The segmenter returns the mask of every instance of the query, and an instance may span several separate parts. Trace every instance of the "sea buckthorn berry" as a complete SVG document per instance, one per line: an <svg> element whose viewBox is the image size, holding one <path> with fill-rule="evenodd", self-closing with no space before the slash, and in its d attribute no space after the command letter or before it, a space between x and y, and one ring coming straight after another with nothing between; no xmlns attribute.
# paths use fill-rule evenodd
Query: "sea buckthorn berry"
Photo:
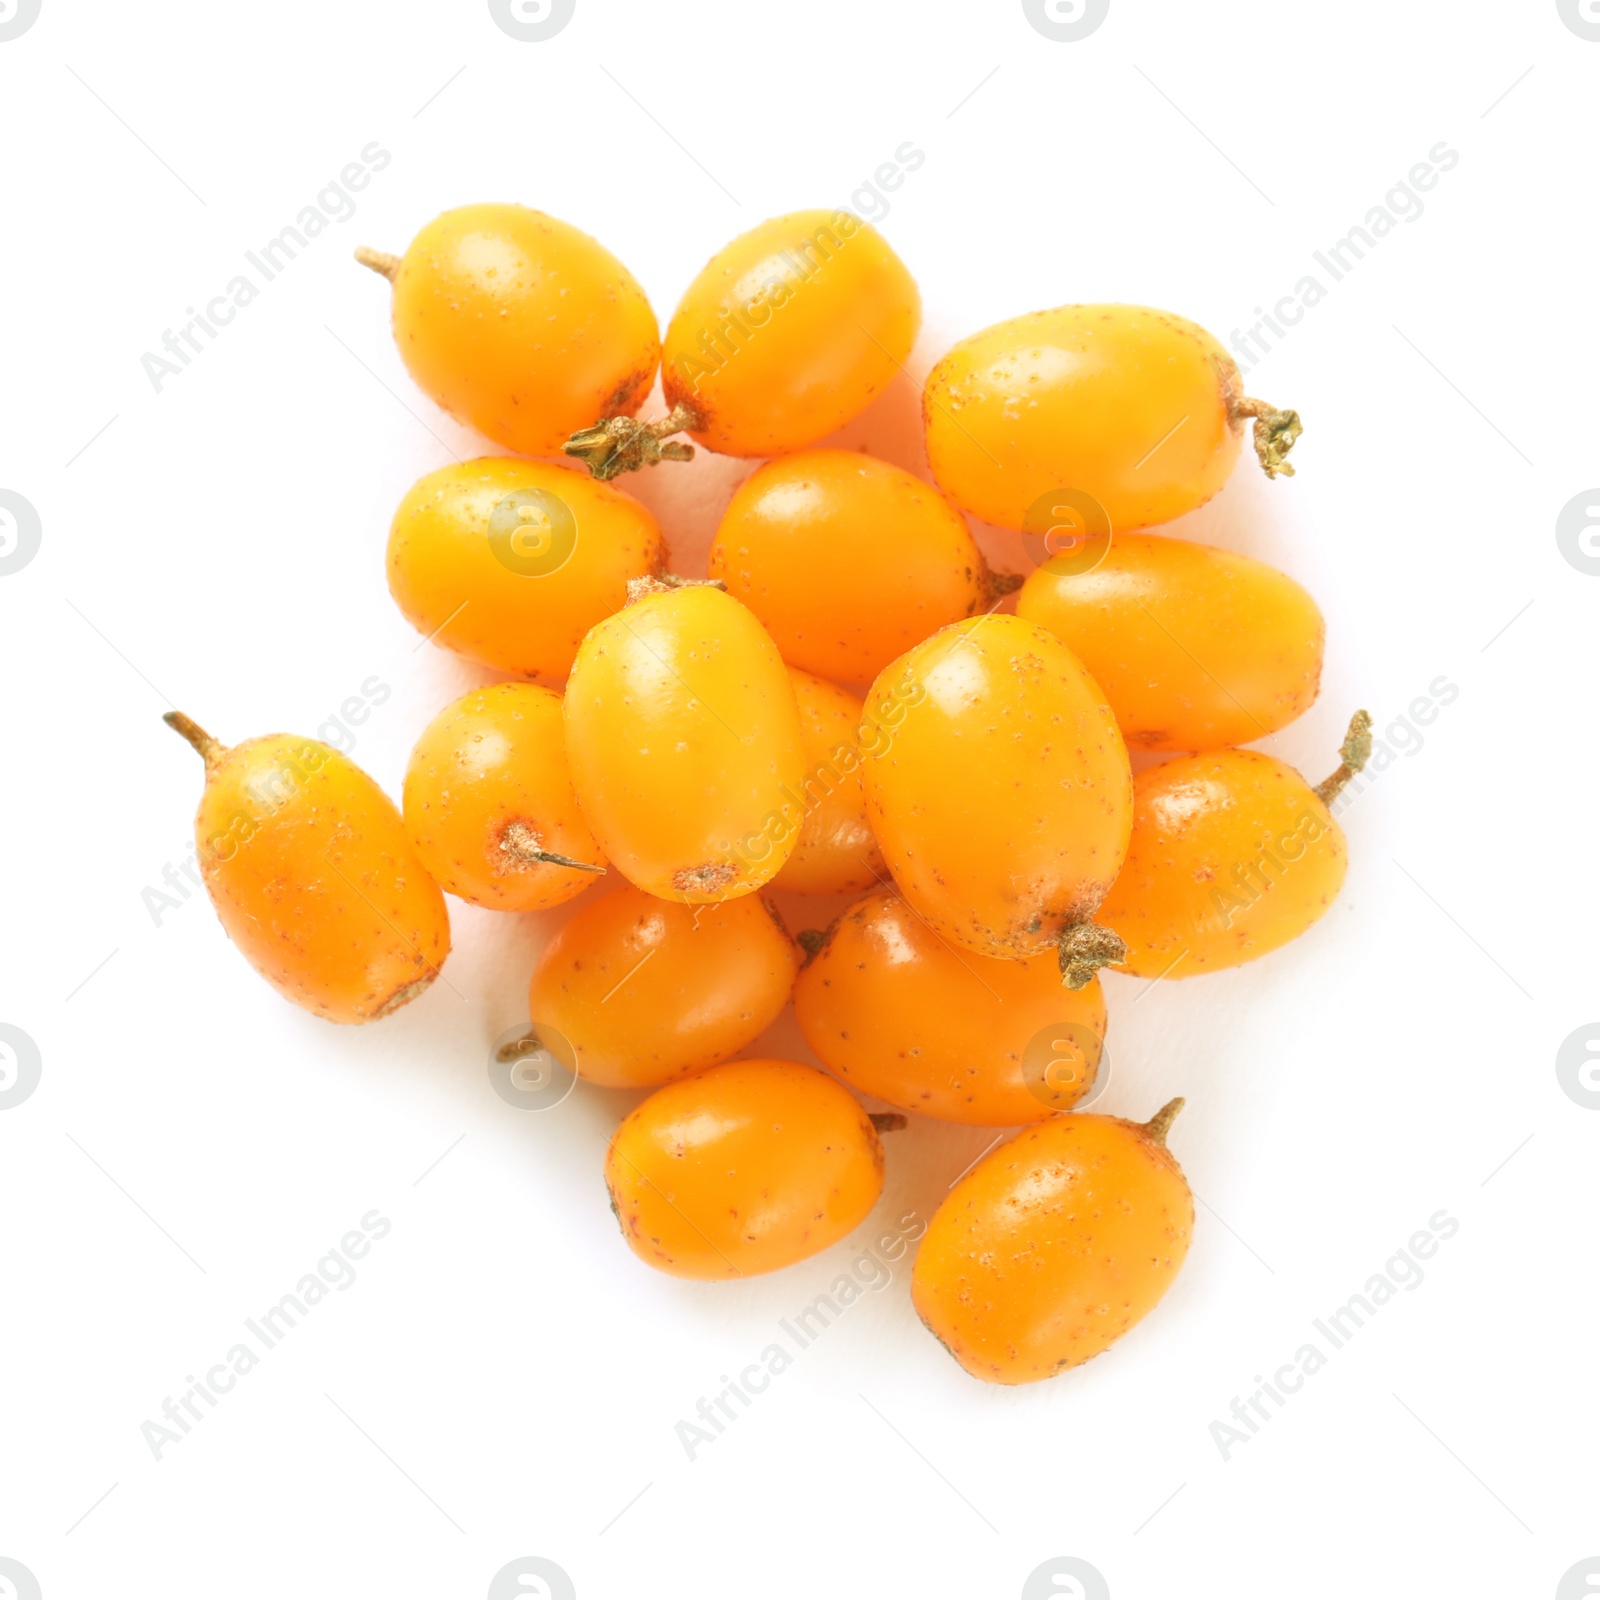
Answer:
<svg viewBox="0 0 1600 1600"><path fill-rule="evenodd" d="M828 931L795 982L794 1010L803 1035L822 1062L854 1088L909 1111L962 1123L1006 1127L1036 1121L1077 1104L1096 1081L1106 1029L1106 1009L1097 977L1076 992L1063 988L1053 953L1023 961L997 961L958 950L937 934L893 891L879 891L849 907Z"/></svg>
<svg viewBox="0 0 1600 1600"><path fill-rule="evenodd" d="M490 909L529 912L559 904L583 892L605 868L599 848L579 811L567 767L560 695L536 685L505 683L470 692L448 706L427 726L412 752L403 787L403 811L409 836L424 865L445 890Z"/></svg>
<svg viewBox="0 0 1600 1600"><path fill-rule="evenodd" d="M1044 1379L1099 1355L1151 1311L1169 1289L1186 1257L1193 1229L1194 1204L1187 1182L1165 1144L1166 1131L1184 1102L1177 1098L1144 1124L1092 1113L1065 1113L1029 1127L985 1157L954 1185L928 1225L913 1268L912 1297L920 1318L967 1372L990 1383L1021 1384Z"/></svg>
<svg viewBox="0 0 1600 1600"><path fill-rule="evenodd" d="M688 906L659 899L629 885L578 910L547 945L531 978L529 1002L534 1034L543 1028L567 1044L562 1060L580 1076L608 1087L652 1087L734 1057L774 1022L787 1004L798 964L797 950L770 903L760 894L711 905Z"/></svg>
<svg viewBox="0 0 1600 1600"><path fill-rule="evenodd" d="M1178 978L1233 967L1267 954L1303 934L1326 912L1342 886L1348 862L1345 836L1328 807L1371 754L1370 717L1358 711L1341 749L1341 766L1315 789L1298 772L1270 756L1249 750L1224 750L1181 757L1144 770L1134 781L1134 825L1127 860L1099 913L1127 942L1125 970L1137 976Z"/></svg>
<svg viewBox="0 0 1600 1600"><path fill-rule="evenodd" d="M206 784L195 820L197 852L205 884L227 934L256 969L288 999L334 1022L361 1023L385 1017L418 996L433 981L450 950L450 929L443 895L411 846L400 813L369 776L334 748L311 739L276 733L226 748L180 712L164 718L205 760Z"/></svg>
<svg viewBox="0 0 1600 1600"><path fill-rule="evenodd" d="M642 580L633 587L638 597L590 631L577 654L564 698L568 760L581 808L608 859L629 881L660 898L691 903L722 901L753 892L774 877L796 845L803 815L804 740L794 691L778 650L751 612L716 586L670 580Z"/></svg>
<svg viewBox="0 0 1600 1600"><path fill-rule="evenodd" d="M660 439L685 429L707 449L733 456L774 456L814 443L857 415L888 385L908 357L921 321L920 295L910 274L876 229L845 211L809 210L772 218L730 242L708 262L681 299L662 343L662 373L669 416L647 425L593 411L601 421L571 438L566 448L604 478L684 452L660 445Z"/></svg>
<svg viewBox="0 0 1600 1600"><path fill-rule="evenodd" d="M1249 557L1173 537L1134 534L1116 538L1092 570L1075 570L1074 560L1048 561L1029 576L1017 601L1017 614L1049 630L1071 648L1106 693L1128 746L1142 749L1195 751L1247 743L1273 733L1303 713L1318 697L1325 625L1312 596L1285 574Z"/></svg>
<svg viewBox="0 0 1600 1600"><path fill-rule="evenodd" d="M608 1150L605 1172L612 1205L630 1249L650 1266L676 1277L731 1280L773 1271L812 1256L846 1236L867 1216L882 1190L884 1164L877 1128L903 1125L904 1117L871 1118L847 1090L814 1067L779 1059L728 1062L658 1089L620 1124Z"/></svg>
<svg viewBox="0 0 1600 1600"><path fill-rule="evenodd" d="M420 388L450 414L504 447L534 455L555 455L571 432L599 415L632 414L649 394L659 362L658 328L653 310L633 275L597 241L567 223L521 205L479 204L448 210L423 227L401 258L362 248L356 258L393 281L393 331L406 367Z"/></svg>
<svg viewBox="0 0 1600 1600"><path fill-rule="evenodd" d="M1302 428L1298 416L1246 397L1235 360L1206 330L1178 315L1134 305L1071 305L1005 321L958 343L935 365L925 385L923 409L929 461L936 481L966 510L998 526L1031 531L1028 520L1051 490L1075 490L1099 503L1117 534L1172 520L1212 498L1235 466L1245 422L1254 418L1257 455L1269 476L1294 471L1285 458Z"/></svg>
<svg viewBox="0 0 1600 1600"><path fill-rule="evenodd" d="M788 662L812 672L850 682L869 682L884 666L940 627L985 608L1009 586L991 575L964 521L940 492L899 468L849 450L813 449L784 457L761 466L735 493L709 551L709 571L759 616Z"/></svg>
<svg viewBox="0 0 1600 1600"><path fill-rule="evenodd" d="M884 669L867 696L862 725L863 786L875 835L903 897L939 932L981 955L1021 960L1057 948L1064 981L1079 988L1099 966L1118 959L1118 940L1091 920L1122 864L1131 827L1132 785L1127 753L1110 705L1076 657L1050 633L1015 616L992 614L953 623Z"/></svg>
<svg viewBox="0 0 1600 1600"><path fill-rule="evenodd" d="M391 529L387 559L389 589L406 617L426 638L494 669L528 676L565 677L586 631L626 603L628 581L657 571L665 557L660 532L652 513L630 496L555 465L504 458L485 458L440 468L418 480L399 504Z"/></svg>
<svg viewBox="0 0 1600 1600"><path fill-rule="evenodd" d="M863 890L883 880L887 870L868 821L860 774L859 728L863 702L850 691L791 667L789 673L801 720L804 760L802 792L804 818L793 850L771 882L773 888L809 894L839 894Z"/></svg>

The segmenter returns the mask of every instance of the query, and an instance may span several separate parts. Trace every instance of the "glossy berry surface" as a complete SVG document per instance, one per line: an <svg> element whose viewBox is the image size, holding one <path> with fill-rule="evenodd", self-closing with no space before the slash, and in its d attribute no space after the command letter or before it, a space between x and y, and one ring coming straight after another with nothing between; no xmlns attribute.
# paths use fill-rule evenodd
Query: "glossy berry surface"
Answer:
<svg viewBox="0 0 1600 1600"><path fill-rule="evenodd" d="M537 685L507 683L469 692L439 713L423 732L412 752L402 790L406 827L421 860L444 889L479 906L528 913L568 901L592 885L606 863L577 806L566 763L560 695Z"/></svg>
<svg viewBox="0 0 1600 1600"><path fill-rule="evenodd" d="M1017 599L1017 614L1049 630L1073 650L1105 692L1129 747L1156 750L1204 750L1261 740L1296 719L1315 702L1320 684L1325 629L1319 607L1299 584L1274 568L1249 557L1173 537L1133 534L1114 539L1092 570L1075 571L1072 559L1048 560L1028 577Z"/></svg>
<svg viewBox="0 0 1600 1600"><path fill-rule="evenodd" d="M662 377L667 403L694 416L689 431L696 442L725 455L774 456L816 442L861 412L900 373L920 327L921 299L911 275L876 229L847 212L809 209L769 219L729 243L713 256L685 292L666 330L662 347Z"/></svg>
<svg viewBox="0 0 1600 1600"><path fill-rule="evenodd" d="M1106 698L1074 655L1051 634L1017 617L997 614L956 622L884 669L867 696L862 728L863 784L875 836L903 897L940 933L980 955L1020 960L1049 951L1069 930L1091 919L1122 865L1132 820L1132 780L1125 746Z"/></svg>
<svg viewBox="0 0 1600 1600"><path fill-rule="evenodd" d="M912 1298L921 1320L968 1372L985 1381L1009 1385L1039 1381L1098 1356L1153 1310L1171 1286L1186 1256L1194 1226L1194 1204L1186 1179L1164 1143L1165 1126L1181 1100L1144 1125L1092 1113L1066 1113L1030 1127L980 1160L951 1190L931 1220L913 1268Z"/></svg>
<svg viewBox="0 0 1600 1600"><path fill-rule="evenodd" d="M804 766L802 787L803 819L791 853L771 882L772 888L817 895L846 893L866 889L887 877L887 869L871 830L860 775L859 728L863 702L849 690L791 667L789 674L801 720Z"/></svg>
<svg viewBox="0 0 1600 1600"><path fill-rule="evenodd" d="M563 1063L590 1081L613 1087L650 1087L730 1059L768 1028L788 1003L799 954L770 904L759 893L717 904L690 906L664 901L627 885L579 909L546 946L530 980L529 1007L534 1029Z"/></svg>
<svg viewBox="0 0 1600 1600"><path fill-rule="evenodd" d="M392 328L402 357L416 384L442 408L502 446L531 455L555 455L569 434L601 415L634 412L651 390L659 359L657 320L642 289L624 265L593 238L563 221L517 204L476 204L445 211L417 233L393 272Z"/></svg>
<svg viewBox="0 0 1600 1600"><path fill-rule="evenodd" d="M1219 491L1234 467L1252 409L1234 359L1203 327L1172 313L1135 305L1085 304L1040 311L1005 321L959 342L936 364L925 385L923 410L929 462L936 480L964 509L998 526L1042 533L1052 491L1075 490L1097 505L1116 535L1173 520L1205 503ZM1297 416L1264 408L1269 471L1293 471L1280 460L1301 430Z"/></svg>
<svg viewBox="0 0 1600 1600"><path fill-rule="evenodd" d="M1076 992L1063 987L1053 952L1024 961L993 960L958 949L937 934L895 893L885 890L869 895L843 912L795 982L794 1013L807 1042L827 1067L854 1088L906 1110L960 1123L1006 1127L1036 1121L1074 1106L1095 1083L1106 1033L1106 1008L1097 977Z"/></svg>
<svg viewBox="0 0 1600 1600"><path fill-rule="evenodd" d="M1140 772L1134 785L1134 826L1127 859L1100 912L1128 944L1125 970L1137 976L1181 978L1235 966L1260 957L1300 936L1326 913L1343 884L1348 864L1344 833L1312 786L1295 770L1265 753L1228 749L1182 757Z"/></svg>
<svg viewBox="0 0 1600 1600"><path fill-rule="evenodd" d="M587 633L574 664L564 699L568 760L581 808L608 858L629 881L659 897L689 903L718 901L754 892L775 875L794 848L803 811L804 741L793 687L776 647L749 609L714 587L694 585L647 592Z"/></svg>
<svg viewBox="0 0 1600 1600"><path fill-rule="evenodd" d="M686 1278L735 1279L769 1272L812 1256L844 1237L867 1216L883 1187L883 1153L874 1124L848 1090L815 1068L784 1060L753 1060L728 1063L660 1088L625 1118L613 1138L606 1158L606 1181L625 1240L639 1258L659 1271Z"/></svg>
<svg viewBox="0 0 1600 1600"><path fill-rule="evenodd" d="M206 886L225 931L255 968L287 998L331 1021L362 1024L388 1015L423 993L450 952L449 923L442 892L418 859L398 810L372 779L344 755L319 741L281 733L254 738L227 749L175 712L167 718L206 758L206 782L195 820L197 852Z"/></svg>
<svg viewBox="0 0 1600 1600"><path fill-rule="evenodd" d="M655 517L636 499L575 470L509 458L483 458L431 471L410 488L395 512L386 553L390 593L411 624L429 640L491 668L528 677L564 678L587 631L626 603L628 582L658 570L666 555Z"/></svg>
<svg viewBox="0 0 1600 1600"><path fill-rule="evenodd" d="M988 569L962 518L939 491L899 468L852 451L814 448L765 463L736 491L711 546L708 571L757 614L789 663L828 678L868 683L884 666L941 627L987 607L991 593Z"/></svg>

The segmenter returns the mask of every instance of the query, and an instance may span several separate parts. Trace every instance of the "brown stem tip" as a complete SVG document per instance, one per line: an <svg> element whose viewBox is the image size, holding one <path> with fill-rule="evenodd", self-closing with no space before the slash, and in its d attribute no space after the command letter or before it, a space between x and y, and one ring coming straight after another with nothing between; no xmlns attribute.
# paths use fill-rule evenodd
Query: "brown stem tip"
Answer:
<svg viewBox="0 0 1600 1600"><path fill-rule="evenodd" d="M795 934L795 941L805 954L807 963L814 958L827 943L828 934L825 930L813 929L805 929Z"/></svg>
<svg viewBox="0 0 1600 1600"><path fill-rule="evenodd" d="M1330 805L1354 776L1363 770L1370 758L1372 749L1371 718L1367 710L1360 710L1351 718L1345 739L1340 749L1341 765L1326 779L1313 790L1325 805Z"/></svg>
<svg viewBox="0 0 1600 1600"><path fill-rule="evenodd" d="M181 712L174 711L164 714L163 721L187 741L203 758L207 775L211 774L227 754L227 748L190 718Z"/></svg>
<svg viewBox="0 0 1600 1600"><path fill-rule="evenodd" d="M1281 475L1294 475L1296 468L1286 459L1303 430L1299 414L1292 409L1280 410L1261 400L1245 397L1230 401L1230 417L1234 422L1254 419L1254 445L1262 468L1269 478Z"/></svg>
<svg viewBox="0 0 1600 1600"><path fill-rule="evenodd" d="M604 876L607 869L601 866L582 862L555 852L538 852L537 858L540 862Z"/></svg>
<svg viewBox="0 0 1600 1600"><path fill-rule="evenodd" d="M679 403L665 416L647 424L629 416L611 416L573 434L563 446L563 452L582 461L596 480L607 481L623 473L658 464L661 460L691 460L695 454L692 445L678 441L665 442L669 435L697 427L700 419L692 409Z"/></svg>
<svg viewBox="0 0 1600 1600"><path fill-rule="evenodd" d="M1176 1097L1163 1106L1150 1120L1140 1126L1143 1133L1150 1141L1165 1148L1166 1136L1177 1116L1186 1103L1184 1097Z"/></svg>
<svg viewBox="0 0 1600 1600"><path fill-rule="evenodd" d="M1092 922L1085 921L1068 928L1061 935L1058 942L1058 964L1064 986L1074 990L1082 989L1101 967L1121 963L1127 956L1127 947L1122 938L1112 930Z"/></svg>
<svg viewBox="0 0 1600 1600"><path fill-rule="evenodd" d="M354 252L355 260L393 283L401 264L401 258L392 254L372 249L365 246L358 246Z"/></svg>
<svg viewBox="0 0 1600 1600"><path fill-rule="evenodd" d="M901 1131L907 1126L907 1116L897 1112L880 1113L869 1113L869 1119L879 1134Z"/></svg>

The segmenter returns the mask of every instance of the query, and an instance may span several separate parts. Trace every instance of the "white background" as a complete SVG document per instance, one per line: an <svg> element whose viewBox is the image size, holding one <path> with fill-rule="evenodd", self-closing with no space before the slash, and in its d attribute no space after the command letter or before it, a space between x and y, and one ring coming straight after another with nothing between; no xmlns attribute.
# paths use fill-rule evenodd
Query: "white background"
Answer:
<svg viewBox="0 0 1600 1600"><path fill-rule="evenodd" d="M0 1555L26 1564L48 1600L81 1595L485 1595L494 1572L523 1554L559 1562L581 1596L1015 1595L1049 1557L1092 1562L1114 1596L1552 1595L1572 1564L1600 1553L1593 1444L1597 1114L1561 1092L1557 1045L1595 1015L1593 650L1600 581L1561 559L1556 515L1600 476L1593 391L1597 44L1564 25L1556 5L1124 1L1081 43L1046 40L1017 5L585 1L552 41L515 42L480 3L143 7L47 0L35 26L0 48L0 482L39 510L42 552L0 585L5 878L0 1017L38 1042L42 1083L0 1122ZM1172 1141L1202 1203L1190 1262L1159 1312L1092 1366L1019 1391L969 1379L915 1321L905 1259L691 1463L673 1430L850 1262L851 1245L748 1285L691 1285L649 1273L621 1244L599 1177L605 1140L631 1097L584 1089L542 1115L504 1104L484 1070L490 1040L525 1017L525 978L550 923L452 906L457 951L431 993L382 1025L340 1030L290 1008L247 969L199 896L154 921L140 894L188 854L200 766L158 719L178 704L228 740L279 729L312 733L374 674L394 691L355 732L355 757L396 794L411 740L434 710L480 677L413 635L383 586L387 518L416 475L488 448L415 392L391 343L384 286L349 259L358 242L396 250L439 209L483 198L535 204L596 234L640 276L661 318L711 251L771 213L841 202L906 140L925 154L880 224L925 294L916 376L959 334L1064 300L1127 299L1182 311L1226 337L1284 294L1441 140L1461 160L1250 376L1250 390L1304 414L1298 477L1268 485L1250 465L1181 531L1266 556L1310 586L1330 621L1322 700L1267 747L1320 778L1356 704L1387 728L1442 674L1460 693L1345 813L1352 867L1342 900L1306 939L1251 968L1162 987L1109 978L1114 1079L1100 1108L1144 1116L1175 1092L1190 1098ZM140 1429L373 1207L393 1222L348 1291L333 1294L158 1463ZM373 140L393 155L387 171L160 394L140 362ZM1442 1208L1460 1232L1261 1432L1224 1461L1209 1429ZM855 1244L932 1207L990 1134L919 1122L892 1144L886 1196ZM706 459L635 482L691 571L744 464ZM839 437L916 465L915 393L908 383Z"/></svg>

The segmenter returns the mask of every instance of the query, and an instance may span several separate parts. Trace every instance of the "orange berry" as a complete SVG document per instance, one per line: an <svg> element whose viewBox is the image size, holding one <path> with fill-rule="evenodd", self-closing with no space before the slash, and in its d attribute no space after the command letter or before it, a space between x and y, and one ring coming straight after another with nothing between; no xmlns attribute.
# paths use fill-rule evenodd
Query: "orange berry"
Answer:
<svg viewBox="0 0 1600 1600"><path fill-rule="evenodd" d="M1075 988L1116 953L1116 941L1090 921L1122 864L1131 827L1132 783L1127 754L1111 708L1077 658L1051 634L1019 618L998 613L951 624L883 670L868 694L862 724L863 785L873 830L903 897L939 932L978 954L1021 960L1057 947L1064 977Z"/></svg>
<svg viewBox="0 0 1600 1600"><path fill-rule="evenodd" d="M1047 1378L1099 1355L1151 1311L1169 1289L1186 1257L1195 1221L1191 1191L1163 1140L1183 1100L1173 1100L1146 1125L1086 1112L1057 1115L1024 1131L986 1156L954 1185L928 1225L913 1268L912 1297L920 1318L967 1372L990 1383L1021 1384Z"/></svg>
<svg viewBox="0 0 1600 1600"><path fill-rule="evenodd" d="M801 719L804 765L803 785L804 819L792 851L771 882L773 888L809 894L836 894L858 891L883 880L887 870L868 821L860 774L859 728L863 702L847 690L792 667L788 670Z"/></svg>
<svg viewBox="0 0 1600 1600"><path fill-rule="evenodd" d="M609 1087L652 1087L732 1058L772 1024L787 1004L798 963L796 948L769 902L759 894L712 905L687 906L661 900L629 885L580 909L545 947L531 979L529 1001L533 1030L562 1062L583 1078Z"/></svg>
<svg viewBox="0 0 1600 1600"><path fill-rule="evenodd" d="M846 1236L867 1216L882 1190L884 1163L876 1126L849 1091L815 1068L780 1059L729 1062L660 1088L624 1119L610 1143L605 1169L612 1205L630 1249L645 1263L674 1276L699 1279L743 1278L779 1269L816 1254Z"/></svg>
<svg viewBox="0 0 1600 1600"><path fill-rule="evenodd" d="M566 446L601 478L693 452L660 440L686 429L703 447L732 456L774 456L814 443L860 413L904 367L921 321L920 297L911 275L875 229L845 211L810 210L770 219L730 242L710 260L685 293L667 329L662 348L663 386L671 414L655 423L637 424L594 410L601 421L575 435Z"/></svg>
<svg viewBox="0 0 1600 1600"><path fill-rule="evenodd" d="M842 913L795 981L794 1013L808 1044L827 1067L857 1089L909 1111L966 1124L1010 1126L1039 1120L1077 1104L1096 1080L1106 1028L1106 1009L1097 977L1076 992L1063 988L1053 953L1023 961L999 961L958 950L939 936L891 890L868 895Z"/></svg>
<svg viewBox="0 0 1600 1600"><path fill-rule="evenodd" d="M1073 650L1105 692L1127 743L1135 748L1198 750L1235 745L1266 737L1292 721L1314 702L1319 691L1324 635L1323 617L1309 594L1288 576L1249 557L1176 538L1134 534L1114 539L1096 566L1077 572L1072 558L1051 559L1029 576L1018 599L1017 614L1051 631Z"/></svg>
<svg viewBox="0 0 1600 1600"><path fill-rule="evenodd" d="M1174 314L1128 304L1068 305L1007 320L957 343L934 367L925 385L923 410L929 460L935 479L964 509L1000 526L1040 533L1049 530L1052 506L1043 498L1057 491L1076 491L1097 502L1116 534L1172 520L1206 502L1223 486L1237 458L1245 420L1256 418L1256 449L1268 476L1294 471L1284 459L1301 430L1298 416L1246 398L1235 360L1204 328Z"/></svg>
<svg viewBox="0 0 1600 1600"><path fill-rule="evenodd" d="M413 748L403 787L403 809L408 833L423 864L444 889L476 905L526 913L559 904L583 892L604 869L603 857L579 810L567 769L560 695L531 684L505 683L467 693L438 713Z"/></svg>
<svg viewBox="0 0 1600 1600"><path fill-rule="evenodd" d="M1364 766L1370 749L1370 720L1363 711L1353 719L1337 772L1315 789L1293 769L1266 754L1245 750L1225 750L1182 757L1145 770L1134 781L1134 826L1126 862L1099 913L1127 942L1125 969L1136 976L1180 978L1236 966L1271 952L1302 934L1326 912L1344 882L1347 864L1346 838L1328 808L1350 777Z"/></svg>
<svg viewBox="0 0 1600 1600"><path fill-rule="evenodd" d="M433 981L451 948L445 900L409 842L400 813L367 774L335 749L318 741L277 733L226 748L181 713L165 718L205 759L206 781L194 828L203 879L225 930L250 963L288 999L334 1022L361 1023L384 1017L418 996Z"/></svg>
<svg viewBox="0 0 1600 1600"><path fill-rule="evenodd" d="M992 592L988 568L962 518L937 490L897 467L848 450L812 449L767 462L736 491L709 550L709 572L757 614L788 662L813 673L854 682L868 682L891 661L940 627L988 605Z"/></svg>
<svg viewBox="0 0 1600 1600"><path fill-rule="evenodd" d="M507 448L535 455L557 453L571 432L600 415L635 411L651 390L660 356L655 315L634 276L596 240L566 223L521 205L479 204L448 210L423 227L400 259L361 249L356 258L392 279L394 334L405 364L420 388L450 414Z"/></svg>
<svg viewBox="0 0 1600 1600"><path fill-rule="evenodd" d="M810 210L772 218L732 241L709 261L680 300L663 340L663 382L668 406L683 405L695 414L691 436L714 452L741 456L772 456L813 443L860 413L903 367L921 322L920 296L910 274L876 229L845 212Z"/></svg>
<svg viewBox="0 0 1600 1600"><path fill-rule="evenodd" d="M564 701L567 748L573 784L586 818L608 859L632 883L661 898L690 903L721 901L750 893L772 879L794 847L801 821L805 747L793 687L776 648L750 610L717 588L699 584L670 587L639 584L639 598L589 631L574 662Z"/></svg>
<svg viewBox="0 0 1600 1600"><path fill-rule="evenodd" d="M585 632L625 604L628 581L658 570L665 557L660 532L652 513L632 497L555 465L504 458L485 458L438 469L417 480L397 508L389 540L387 562L390 592L411 624L432 641L499 671L560 679L567 674Z"/></svg>

